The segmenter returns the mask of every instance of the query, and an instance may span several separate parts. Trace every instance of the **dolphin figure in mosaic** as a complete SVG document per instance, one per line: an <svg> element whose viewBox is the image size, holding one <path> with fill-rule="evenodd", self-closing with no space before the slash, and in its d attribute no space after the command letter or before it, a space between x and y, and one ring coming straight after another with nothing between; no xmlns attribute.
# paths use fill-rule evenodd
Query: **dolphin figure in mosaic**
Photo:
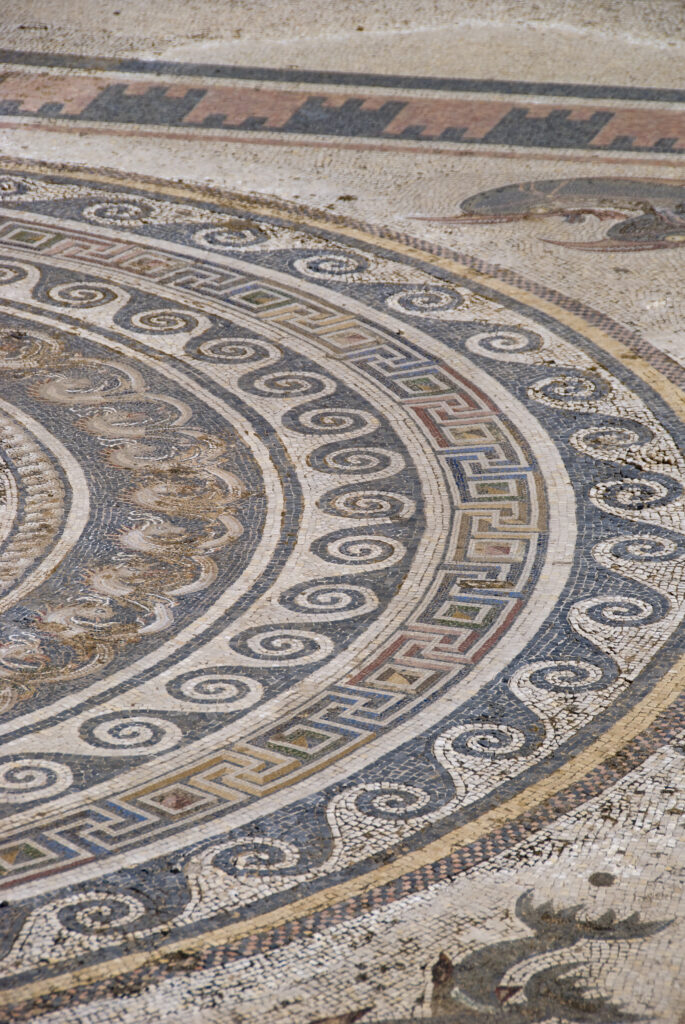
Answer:
<svg viewBox="0 0 685 1024"><path fill-rule="evenodd" d="M640 178L586 177L523 182L481 192L464 200L457 215L446 217L416 218L458 224L495 224L533 218L560 216L569 222L581 222L586 215L619 221L607 229L604 239L582 242L543 240L568 248L605 252L669 248L685 246L685 183Z"/></svg>

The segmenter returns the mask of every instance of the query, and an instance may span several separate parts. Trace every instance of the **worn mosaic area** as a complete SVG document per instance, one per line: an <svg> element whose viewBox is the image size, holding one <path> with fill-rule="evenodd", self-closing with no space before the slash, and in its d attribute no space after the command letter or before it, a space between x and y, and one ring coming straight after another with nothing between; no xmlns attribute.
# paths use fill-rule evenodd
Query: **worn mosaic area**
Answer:
<svg viewBox="0 0 685 1024"><path fill-rule="evenodd" d="M682 618L685 613L684 371L643 340L585 305L478 259L290 206L136 179L4 162L0 184L0 691L3 743L0 753L3 1019L62 1024L175 1020L350 1024L354 1021L675 1022L685 1006L677 964L683 944L679 839L683 794ZM577 176L482 191L464 200L455 217L495 222L545 207L579 217L583 208L622 210L594 247L681 247L684 199L679 185Z"/></svg>

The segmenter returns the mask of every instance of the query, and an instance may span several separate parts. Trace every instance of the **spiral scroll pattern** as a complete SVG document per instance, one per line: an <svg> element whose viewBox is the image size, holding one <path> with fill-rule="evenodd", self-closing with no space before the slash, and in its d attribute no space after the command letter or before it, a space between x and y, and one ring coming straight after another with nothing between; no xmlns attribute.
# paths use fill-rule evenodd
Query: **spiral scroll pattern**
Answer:
<svg viewBox="0 0 685 1024"><path fill-rule="evenodd" d="M398 539L380 534L354 532L322 538L313 545L314 552L326 561L344 565L361 565L371 568L386 568L399 562L405 556L405 547Z"/></svg>
<svg viewBox="0 0 685 1024"><path fill-rule="evenodd" d="M350 583L342 580L302 584L292 588L280 597L280 603L289 609L309 615L321 616L327 620L333 620L349 618L367 614L377 609L379 605L378 597L370 587Z"/></svg>
<svg viewBox="0 0 685 1024"><path fill-rule="evenodd" d="M479 332L470 336L466 342L466 349L478 355L505 362L529 363L534 361L534 356L545 348L542 336L530 330L497 328L492 330Z"/></svg>
<svg viewBox="0 0 685 1024"><path fill-rule="evenodd" d="M114 225L126 227L142 224L154 218L155 204L140 201L134 202L127 200L122 200L115 202L99 203L86 206L83 211L84 219L96 223L106 225Z"/></svg>
<svg viewBox="0 0 685 1024"><path fill-rule="evenodd" d="M167 682L166 688L170 695L190 709L197 711L212 712L216 711L229 712L245 709L257 703L262 695L262 687L259 682L236 672L228 667L212 667L182 674Z"/></svg>
<svg viewBox="0 0 685 1024"><path fill-rule="evenodd" d="M525 736L519 729L500 723L476 722L458 726L445 732L440 738L441 744L449 744L453 753L482 758L493 758L517 754L526 744Z"/></svg>
<svg viewBox="0 0 685 1024"><path fill-rule="evenodd" d="M131 316L130 323L134 329L152 334L171 334L190 331L196 329L199 322L197 317L187 311L171 308L162 308L138 313Z"/></svg>
<svg viewBox="0 0 685 1024"><path fill-rule="evenodd" d="M411 818L426 808L431 802L430 794L421 788L410 785L391 783L375 783L361 787L352 794L357 814L369 819L384 819Z"/></svg>
<svg viewBox="0 0 685 1024"><path fill-rule="evenodd" d="M236 336L213 338L201 342L195 349L188 345L187 351L196 357L219 363L247 365L254 363L262 363L268 361L276 361L282 357L280 349L261 338Z"/></svg>
<svg viewBox="0 0 685 1024"><path fill-rule="evenodd" d="M240 634L231 641L231 646L242 656L251 660L274 665L307 663L320 660L332 654L334 644L325 634L296 626L274 626L255 627Z"/></svg>
<svg viewBox="0 0 685 1024"><path fill-rule="evenodd" d="M266 876L291 870L297 867L300 860L300 853L296 846L275 838L251 837L247 840L235 839L212 849L212 863L226 873L235 876Z"/></svg>
<svg viewBox="0 0 685 1024"><path fill-rule="evenodd" d="M67 765L42 758L20 757L7 759L0 763L0 803L21 804L58 795L70 787L73 780L71 771Z"/></svg>
<svg viewBox="0 0 685 1024"><path fill-rule="evenodd" d="M596 375L567 372L557 376L540 381L528 389L529 396L536 401L558 409L570 411L595 412L599 407L598 403L609 395L609 388L603 379Z"/></svg>
<svg viewBox="0 0 685 1024"><path fill-rule="evenodd" d="M265 231L246 222L242 224L236 220L234 226L220 226L201 229L194 234L193 241L201 247L219 252L230 251L258 245L269 237Z"/></svg>
<svg viewBox="0 0 685 1024"><path fill-rule="evenodd" d="M0 287L14 284L26 279L28 275L28 271L26 267L20 264L3 260L0 263Z"/></svg>
<svg viewBox="0 0 685 1024"><path fill-rule="evenodd" d="M47 296L53 302L62 306L80 309L88 309L106 305L114 301L117 297L117 292L113 289L100 282L94 281L80 281L56 285L48 289Z"/></svg>
<svg viewBox="0 0 685 1024"><path fill-rule="evenodd" d="M293 260L293 267L297 272L305 276L325 280L355 280L368 269L368 260L342 253L330 252Z"/></svg>
<svg viewBox="0 0 685 1024"><path fill-rule="evenodd" d="M141 900L127 893L114 893L107 891L93 891L69 898L63 901L57 912L57 916L61 925L69 931L77 932L87 935L103 935L120 930L125 930L146 914L146 909Z"/></svg>
<svg viewBox="0 0 685 1024"><path fill-rule="evenodd" d="M464 303L464 296L456 290L452 290L424 287L417 288L396 293L386 300L389 308L395 311L418 317L437 317L458 309Z"/></svg>
<svg viewBox="0 0 685 1024"><path fill-rule="evenodd" d="M522 686L531 686L543 689L564 692L581 691L587 689L600 688L610 681L611 677L601 665L580 659L549 660L534 662L517 671L511 679L511 688L515 691Z"/></svg>
<svg viewBox="0 0 685 1024"><path fill-rule="evenodd" d="M147 714L111 712L86 718L79 730L81 738L91 746L102 751L121 753L125 755L150 753L168 749L178 744L182 736L180 729L173 723L157 716Z"/></svg>

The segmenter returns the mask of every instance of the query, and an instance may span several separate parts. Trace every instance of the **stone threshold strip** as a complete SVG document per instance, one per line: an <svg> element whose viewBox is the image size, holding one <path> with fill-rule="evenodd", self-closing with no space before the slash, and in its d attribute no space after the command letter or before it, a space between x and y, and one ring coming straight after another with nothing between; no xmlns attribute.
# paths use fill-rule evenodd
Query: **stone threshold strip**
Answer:
<svg viewBox="0 0 685 1024"><path fill-rule="evenodd" d="M192 135L235 138L326 139L331 145L354 139L372 146L382 142L404 146L426 145L563 150L591 153L642 153L660 156L685 154L685 90L489 80L431 78L95 58L72 55L0 50L0 115L5 126L39 122L44 125L161 127L175 133L181 128Z"/></svg>

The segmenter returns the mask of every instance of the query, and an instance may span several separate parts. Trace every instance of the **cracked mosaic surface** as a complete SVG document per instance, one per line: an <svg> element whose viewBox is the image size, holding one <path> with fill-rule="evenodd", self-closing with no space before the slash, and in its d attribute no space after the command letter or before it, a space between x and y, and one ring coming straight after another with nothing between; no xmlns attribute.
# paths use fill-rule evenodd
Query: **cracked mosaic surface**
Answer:
<svg viewBox="0 0 685 1024"><path fill-rule="evenodd" d="M134 179L5 163L0 183L0 601L2 1000L8 1019L72 1022L165 1020L193 1009L203 1020L278 1021L581 1021L666 1020L678 994L629 983L635 957L675 958L676 826L682 756L681 661L685 587L684 406L678 368L602 314L478 259L288 206ZM515 185L462 203L465 218L525 215L530 189ZM676 187L640 237L651 245L678 241ZM655 886L649 914L631 898L630 878ZM623 202L616 189L584 196L582 202ZM539 190L556 209L564 194L556 181Z"/></svg>

